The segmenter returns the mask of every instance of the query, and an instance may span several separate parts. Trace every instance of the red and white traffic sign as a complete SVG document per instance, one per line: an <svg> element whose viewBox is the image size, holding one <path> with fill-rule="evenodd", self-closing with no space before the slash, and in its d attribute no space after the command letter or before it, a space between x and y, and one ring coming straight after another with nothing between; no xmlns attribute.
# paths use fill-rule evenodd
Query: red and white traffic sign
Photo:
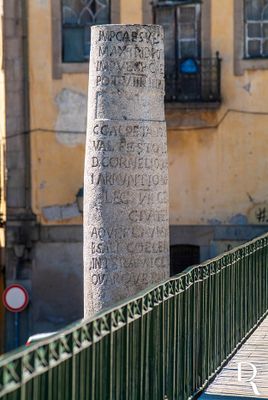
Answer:
<svg viewBox="0 0 268 400"><path fill-rule="evenodd" d="M4 290L3 295L3 303L4 305L9 311L14 312L20 312L24 310L27 306L29 302L29 297L28 293L24 287L22 285L18 284L11 284Z"/></svg>

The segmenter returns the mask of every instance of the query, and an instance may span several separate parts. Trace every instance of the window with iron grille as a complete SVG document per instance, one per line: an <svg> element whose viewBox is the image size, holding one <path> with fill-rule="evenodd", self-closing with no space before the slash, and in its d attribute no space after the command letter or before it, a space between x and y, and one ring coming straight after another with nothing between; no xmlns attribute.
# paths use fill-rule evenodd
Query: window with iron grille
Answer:
<svg viewBox="0 0 268 400"><path fill-rule="evenodd" d="M220 61L218 57L214 58L202 58L201 7L202 4L198 0L186 1L159 0L155 5L155 22L163 26L165 34L165 63L166 101L171 102L199 102L201 101L210 102L220 101Z"/></svg>
<svg viewBox="0 0 268 400"><path fill-rule="evenodd" d="M245 56L248 58L268 58L268 0L245 0Z"/></svg>
<svg viewBox="0 0 268 400"><path fill-rule="evenodd" d="M62 0L61 4L62 12L62 61L66 63L81 62L85 62L89 59L90 43L90 26L110 23L110 4L109 0Z"/></svg>

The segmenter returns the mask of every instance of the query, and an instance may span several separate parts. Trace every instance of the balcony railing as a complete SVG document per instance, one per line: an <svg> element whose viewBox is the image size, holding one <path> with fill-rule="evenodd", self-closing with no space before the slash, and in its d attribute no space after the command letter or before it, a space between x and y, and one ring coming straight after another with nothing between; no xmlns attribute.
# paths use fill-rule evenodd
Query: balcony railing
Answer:
<svg viewBox="0 0 268 400"><path fill-rule="evenodd" d="M216 58L192 59L184 59L178 60L177 66L173 73L166 73L166 102L220 102L221 98L221 60L217 52Z"/></svg>
<svg viewBox="0 0 268 400"><path fill-rule="evenodd" d="M192 398L200 392L224 362L247 337L267 313L268 305L268 234L205 263L191 267L182 273L143 292L97 315L91 321L80 321L60 332L55 336L26 348L22 348L0 358L0 398L6 400L103 400L183 400Z"/></svg>

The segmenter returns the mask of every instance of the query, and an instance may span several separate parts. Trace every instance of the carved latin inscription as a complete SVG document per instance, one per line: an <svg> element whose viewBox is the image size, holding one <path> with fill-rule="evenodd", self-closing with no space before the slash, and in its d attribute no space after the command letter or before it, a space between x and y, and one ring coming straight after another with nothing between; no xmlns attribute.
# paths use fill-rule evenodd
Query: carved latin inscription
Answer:
<svg viewBox="0 0 268 400"><path fill-rule="evenodd" d="M163 102L164 92L164 61L162 28L158 26L138 26L107 25L92 28L92 45L90 62L88 118L85 173L84 240L85 316L90 316L104 307L136 293L151 284L160 281L169 275L168 183L166 131Z"/></svg>

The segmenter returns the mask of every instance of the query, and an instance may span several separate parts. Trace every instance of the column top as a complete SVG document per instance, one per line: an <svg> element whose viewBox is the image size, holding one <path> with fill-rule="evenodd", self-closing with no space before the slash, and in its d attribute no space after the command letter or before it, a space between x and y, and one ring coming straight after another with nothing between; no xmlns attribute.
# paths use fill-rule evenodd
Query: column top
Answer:
<svg viewBox="0 0 268 400"><path fill-rule="evenodd" d="M93 29L98 28L121 27L119 28L126 27L137 27L141 28L152 27L157 27L161 29L163 29L162 25L154 24L101 24L97 25L94 25L90 28Z"/></svg>

